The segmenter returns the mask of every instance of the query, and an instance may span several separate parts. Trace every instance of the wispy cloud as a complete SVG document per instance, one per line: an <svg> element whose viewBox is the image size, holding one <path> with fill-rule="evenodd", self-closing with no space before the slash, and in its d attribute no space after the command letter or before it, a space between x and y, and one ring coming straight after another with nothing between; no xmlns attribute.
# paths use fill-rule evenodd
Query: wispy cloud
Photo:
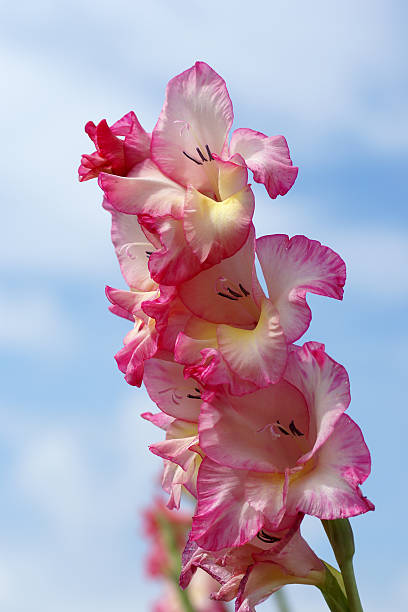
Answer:
<svg viewBox="0 0 408 612"><path fill-rule="evenodd" d="M327 202L313 200L296 196L290 196L290 200L270 202L263 197L259 197L255 217L255 224L264 234L271 233L303 234L312 239L316 239L337 251L347 263L347 290L355 292L360 295L373 296L378 301L392 297L393 302L404 300L408 294L408 281L402 271L408 268L408 246L405 230L389 225L381 225L372 222L356 221L348 217L337 220L334 215L325 215L325 209L331 205Z"/></svg>
<svg viewBox="0 0 408 612"><path fill-rule="evenodd" d="M136 109L147 123L153 116L143 108L140 91L161 92L166 79L199 59L209 61L226 77L243 113L268 115L271 126L274 120L285 127L294 124L298 138L302 135L310 153L324 158L323 146L334 132L392 155L407 148L407 111L403 99L408 94L401 78L404 68L403 37L404 3L375 1L329 3L319 0L311 7L300 0L289 3L256 2L255 9L258 18L249 17L247 5L237 2L220 4L214 0L204 4L185 0L173 6L157 0L144 7L142 21L138 4L122 0L113 5L107 2L62 2L56 6L42 0L43 9L33 12L28 1L26 11L9 6L4 22L8 26L4 36L22 49L26 44L40 57L47 57L81 86L85 85L84 74L92 88L98 82L104 91L104 101L93 108L107 113L106 99L121 93L124 101L133 93ZM121 19L120 36L113 36L111 27L119 15L126 15L126 19ZM163 94L151 101L158 111ZM104 62L100 61L102 39Z"/></svg>
<svg viewBox="0 0 408 612"><path fill-rule="evenodd" d="M139 511L150 503L153 486L160 470L160 461L147 451L147 441L152 434L152 426L141 419L138 413L151 405L144 391L136 392L132 388L124 402L95 418L84 414L81 420L55 414L51 417L19 409L1 411L3 427L0 439L8 460L2 466L3 493L17 502L16 512L3 511L0 532L2 547L0 558L0 601L5 611L26 612L28 602L35 607L39 604L45 612L77 610L84 612L146 610L155 586L145 584L143 572L143 558L145 547ZM19 520L19 514L24 509L25 521Z"/></svg>
<svg viewBox="0 0 408 612"><path fill-rule="evenodd" d="M0 330L0 348L13 353L32 353L38 358L53 358L57 355L62 358L69 356L74 348L78 339L74 326L67 313L56 298L45 290L23 288L5 290L4 285L0 295L0 319L2 323Z"/></svg>

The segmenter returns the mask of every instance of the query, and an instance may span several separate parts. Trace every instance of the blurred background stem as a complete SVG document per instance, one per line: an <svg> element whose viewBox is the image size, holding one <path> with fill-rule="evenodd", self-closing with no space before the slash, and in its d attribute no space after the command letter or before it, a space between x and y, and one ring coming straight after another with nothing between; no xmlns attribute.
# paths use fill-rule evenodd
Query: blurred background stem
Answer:
<svg viewBox="0 0 408 612"><path fill-rule="evenodd" d="M282 588L275 593L274 598L275 603L276 607L279 612L290 612L290 608L286 594L285 590Z"/></svg>

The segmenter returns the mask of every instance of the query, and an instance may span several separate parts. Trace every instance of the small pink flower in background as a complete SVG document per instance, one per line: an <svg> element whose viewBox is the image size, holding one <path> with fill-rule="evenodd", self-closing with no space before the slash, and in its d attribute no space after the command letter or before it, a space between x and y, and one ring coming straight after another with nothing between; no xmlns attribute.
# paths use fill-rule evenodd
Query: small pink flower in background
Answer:
<svg viewBox="0 0 408 612"><path fill-rule="evenodd" d="M146 561L146 569L148 574L153 577L168 577L172 569L172 561L168 545L163 530L163 522L171 528L172 536L177 547L182 550L185 545L188 532L191 527L191 515L187 513L177 512L170 512L160 498L156 498L153 504L143 512L143 525L145 534L150 538L150 547Z"/></svg>
<svg viewBox="0 0 408 612"><path fill-rule="evenodd" d="M144 512L144 529L151 542L146 562L146 569L148 574L155 579L161 579L165 585L165 591L161 598L153 605L153 612L183 612L184 608L180 599L180 588L174 581L175 577L174 573L175 567L179 562L175 556L176 552L180 556L186 543L188 531L191 527L191 514L169 511L160 499L156 499L155 503ZM215 580L200 568L190 582L188 589L188 597L196 612L225 612L225 608L222 603L210 599L210 595L218 586Z"/></svg>

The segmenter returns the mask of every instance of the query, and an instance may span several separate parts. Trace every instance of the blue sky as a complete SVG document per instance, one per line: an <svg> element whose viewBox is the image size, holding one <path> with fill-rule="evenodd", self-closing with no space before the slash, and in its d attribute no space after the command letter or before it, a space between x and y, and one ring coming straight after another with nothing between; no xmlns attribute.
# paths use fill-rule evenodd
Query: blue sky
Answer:
<svg viewBox="0 0 408 612"><path fill-rule="evenodd" d="M103 285L124 286L109 240L109 218L100 205L100 192L94 181L79 185L75 174L81 154L92 149L83 129L85 121L107 118L110 123L133 109L146 129L152 129L161 107L167 80L200 59L208 62L226 79L234 106L236 127L250 127L271 135L284 133L300 171L296 185L286 197L273 201L255 184L257 233L302 233L339 251L349 268L344 302L340 303L315 296L310 297L314 320L305 338L326 342L327 351L350 371L352 390L351 415L362 427L373 457L373 472L363 490L378 506L375 512L355 520L358 578L367 610L403 612L408 606L405 513L407 501L405 458L407 423L405 382L406 314L408 283L406 165L408 142L406 4L392 1L236 2L134 2L23 1L2 6L0 56L4 90L0 99L3 143L1 159L5 228L0 245L1 286L0 291L2 374L1 396L0 473L2 492L0 531L0 608L6 612L99 612L147 610L158 588L145 580L141 564L145 548L138 511L149 503L159 472L159 460L148 452L147 445L161 436L137 415L152 406L144 391L128 387L117 370L112 356L120 346L128 324L108 313ZM306 586L289 590L294 612L325 609L319 594ZM330 558L318 520L309 520L303 531L318 552Z"/></svg>

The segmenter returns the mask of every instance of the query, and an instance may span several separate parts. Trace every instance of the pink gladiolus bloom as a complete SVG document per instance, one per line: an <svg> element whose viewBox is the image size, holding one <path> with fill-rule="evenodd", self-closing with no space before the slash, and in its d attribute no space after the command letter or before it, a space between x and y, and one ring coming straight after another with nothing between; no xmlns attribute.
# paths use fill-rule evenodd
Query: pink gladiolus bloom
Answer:
<svg viewBox="0 0 408 612"><path fill-rule="evenodd" d="M301 515L295 519L293 525L280 530L269 532L262 530L248 543L236 548L228 548L215 552L207 551L200 548L190 539L183 554L183 564L180 580L182 587L187 586L197 568L202 568L222 585L212 596L215 600L230 601L237 597L236 610L243 612L253 612L256 606L285 584L297 583L318 585L323 583L325 572L324 566L300 535L299 526Z"/></svg>
<svg viewBox="0 0 408 612"><path fill-rule="evenodd" d="M130 288L137 291L154 291L158 289L158 284L151 278L148 265L150 256L160 247L160 243L157 238L140 225L137 216L120 213L115 210L105 199L103 204L104 208L110 212L112 217L111 237L115 250L123 277Z"/></svg>
<svg viewBox="0 0 408 612"><path fill-rule="evenodd" d="M184 548L188 532L191 526L191 515L186 513L169 511L161 499L156 499L154 503L143 513L145 533L150 537L151 544L148 556L146 560L146 569L148 574L153 577L168 577L172 566L172 560L167 543L163 534L162 523L170 526L175 543L180 550Z"/></svg>
<svg viewBox="0 0 408 612"><path fill-rule="evenodd" d="M297 168L293 168L285 139L281 136L270 138L251 130L238 130L233 134L230 147L228 137L233 118L232 105L223 79L205 63L197 62L193 67L172 79L168 84L164 106L152 134L150 158L136 165L124 177L122 172L115 174L100 173L99 182L107 199L115 209L122 213L138 215L141 222L152 229L152 223L163 247L152 259L150 267L152 276L157 282L174 285L234 254L244 243L249 233L254 207L254 198L248 183L248 168L253 170L255 180L264 183L271 197L286 194L296 178ZM185 256L182 269L165 270L169 253L182 249Z"/></svg>
<svg viewBox="0 0 408 612"><path fill-rule="evenodd" d="M134 113L130 112L110 127L104 119L97 126L91 121L86 124L85 131L96 146L96 151L90 155L84 154L81 159L81 164L79 168L79 180L84 181L97 177L102 172L125 176L133 166L150 156L150 144L151 136L145 132Z"/></svg>
<svg viewBox="0 0 408 612"><path fill-rule="evenodd" d="M145 361L154 356L159 349L169 351L173 350L176 338L189 316L182 304L175 296L173 288L165 287L161 289L157 287L151 291L127 291L106 287L106 295L111 303L110 310L115 314L134 322L134 328L124 337L124 346L115 356L119 368L125 375L125 379L130 385L140 386L143 378Z"/></svg>
<svg viewBox="0 0 408 612"><path fill-rule="evenodd" d="M166 587L165 595L154 605L154 612L183 612L184 608L181 601L179 588L173 582L173 575L177 561L174 556L175 551L169 549L168 535L170 532L174 547L179 551L180 556L186 542L188 532L191 527L191 514L169 511L161 500L157 500L144 514L144 523L145 531L151 540L148 556L146 560L146 568L149 575L155 578L160 578L165 581ZM222 603L210 599L210 593L217 587L217 583L204 571L198 569L189 585L187 593L192 604L197 612L224 612L225 608Z"/></svg>
<svg viewBox="0 0 408 612"><path fill-rule="evenodd" d="M344 263L340 257L330 249L303 236L295 236L290 239L284 235L264 236L256 241L256 251L268 289L268 296L264 295L256 275L254 262L255 254L254 230L251 230L247 242L236 254L178 286L178 294L185 305L195 317L190 320L176 342L175 359L186 366L186 374L194 376L204 384L210 386L227 385L231 394L241 395L277 382L282 376L287 359L288 345L297 340L308 328L311 318L311 312L305 299L308 291L342 300L346 272Z"/></svg>
<svg viewBox="0 0 408 612"><path fill-rule="evenodd" d="M176 362L174 362L170 353L161 352L160 358L153 358L146 362L145 366L144 381L147 390L150 397L164 413L174 418L193 423L198 423L199 413L204 391L202 385L191 377L186 379L183 375L183 366Z"/></svg>
<svg viewBox="0 0 408 612"><path fill-rule="evenodd" d="M198 424L173 418L163 413L156 414L144 413L140 416L166 431L166 440L149 446L150 451L164 459L164 466L162 478L162 489L170 495L167 507L171 510L180 507L181 492L183 487L196 498L197 494L197 473L202 460L202 452L198 444Z"/></svg>
<svg viewBox="0 0 408 612"><path fill-rule="evenodd" d="M242 397L233 397L219 392L202 405L199 422L199 443L206 456L201 465L198 477L198 506L193 522L192 538L207 551L242 545L249 541L262 529L277 529L285 516L294 516L298 513L310 514L323 519L345 518L366 512L375 508L362 494L359 488L370 472L370 456L359 427L344 412L350 403L349 384L346 370L325 354L323 345L310 342L301 347L295 347L291 350L283 379L279 383Z"/></svg>

